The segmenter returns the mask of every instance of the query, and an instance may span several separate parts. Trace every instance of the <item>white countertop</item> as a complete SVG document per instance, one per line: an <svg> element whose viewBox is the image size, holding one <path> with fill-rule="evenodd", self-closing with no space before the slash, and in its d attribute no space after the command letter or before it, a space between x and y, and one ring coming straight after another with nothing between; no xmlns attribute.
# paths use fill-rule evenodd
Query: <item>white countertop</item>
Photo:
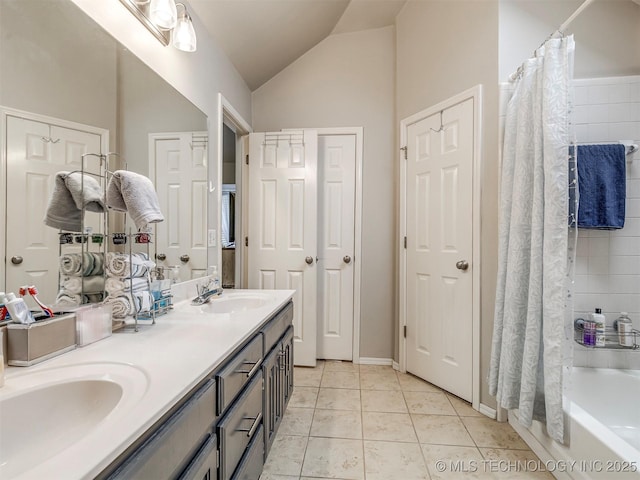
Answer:
<svg viewBox="0 0 640 480"><path fill-rule="evenodd" d="M0 391L0 400L24 391L21 381L28 375L53 370L75 365L112 363L128 365L143 373L147 380L146 390L140 400L117 415L107 417L85 438L16 478L60 479L93 478L111 463L135 440L146 431L188 392L217 367L238 347L253 334L264 321L274 314L290 300L294 292L290 290L227 290L221 298L237 292L261 294L268 294L272 299L263 306L244 312L229 314L202 313L198 307L191 306L188 300L179 302L169 314L157 318L156 325L145 325L136 333L128 329L123 333L116 332L110 337L30 367L11 367L6 370L5 385ZM0 478L7 478L2 473L0 464Z"/></svg>

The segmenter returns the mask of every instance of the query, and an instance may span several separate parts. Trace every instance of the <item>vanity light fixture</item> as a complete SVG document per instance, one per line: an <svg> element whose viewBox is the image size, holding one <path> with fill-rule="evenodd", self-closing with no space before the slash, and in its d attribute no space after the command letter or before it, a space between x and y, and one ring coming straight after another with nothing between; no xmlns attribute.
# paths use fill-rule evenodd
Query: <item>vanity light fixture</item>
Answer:
<svg viewBox="0 0 640 480"><path fill-rule="evenodd" d="M172 43L175 48L187 52L192 52L196 50L196 35L191 18L184 3L177 3L173 0L120 0L161 43L166 46ZM179 5L183 9L178 13Z"/></svg>
<svg viewBox="0 0 640 480"><path fill-rule="evenodd" d="M174 0L151 0L149 8L150 20L159 28L163 30L171 30L176 26L177 18L177 8Z"/></svg>
<svg viewBox="0 0 640 480"><path fill-rule="evenodd" d="M182 10L177 19L177 23L172 32L173 47L186 52L192 52L196 50L196 46L197 40L191 18L188 13L186 7L183 3L177 3L176 6L182 6Z"/></svg>

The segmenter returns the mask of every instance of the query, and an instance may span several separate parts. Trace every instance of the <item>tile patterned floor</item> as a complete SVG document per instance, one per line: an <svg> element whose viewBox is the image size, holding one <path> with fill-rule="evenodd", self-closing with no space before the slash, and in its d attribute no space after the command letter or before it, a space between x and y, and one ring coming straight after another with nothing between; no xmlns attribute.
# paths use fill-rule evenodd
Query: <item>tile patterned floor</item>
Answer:
<svg viewBox="0 0 640 480"><path fill-rule="evenodd" d="M260 480L316 480L320 479L361 480L512 479L553 479L535 455L508 424L498 423L473 410L469 404L411 375L399 373L386 366L357 365L347 362L320 361L316 368L295 368L294 391Z"/></svg>

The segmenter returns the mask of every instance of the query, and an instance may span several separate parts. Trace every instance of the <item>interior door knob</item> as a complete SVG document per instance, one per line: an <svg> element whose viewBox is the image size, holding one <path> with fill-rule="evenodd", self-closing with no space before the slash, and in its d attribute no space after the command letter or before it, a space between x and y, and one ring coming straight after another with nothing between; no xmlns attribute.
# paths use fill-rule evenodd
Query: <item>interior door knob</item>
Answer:
<svg viewBox="0 0 640 480"><path fill-rule="evenodd" d="M313 257L309 256L308 256L305 258L305 262L309 265L313 264Z"/></svg>
<svg viewBox="0 0 640 480"><path fill-rule="evenodd" d="M189 255L185 254L184 254L180 256L180 258L181 262L186 263L190 260L190 259Z"/></svg>
<svg viewBox="0 0 640 480"><path fill-rule="evenodd" d="M164 261L166 258L166 254L162 253L158 253L157 255L156 253L156 259L162 261Z"/></svg>
<svg viewBox="0 0 640 480"><path fill-rule="evenodd" d="M343 259L344 263L349 264L351 261L351 257L347 255L348 256L344 256Z"/></svg>
<svg viewBox="0 0 640 480"><path fill-rule="evenodd" d="M17 265L21 264L23 261L23 257L19 256L13 256L11 259L12 264Z"/></svg>
<svg viewBox="0 0 640 480"><path fill-rule="evenodd" d="M457 262L456 263L456 268L460 270L466 271L468 269L469 265L469 263L465 260L461 260Z"/></svg>

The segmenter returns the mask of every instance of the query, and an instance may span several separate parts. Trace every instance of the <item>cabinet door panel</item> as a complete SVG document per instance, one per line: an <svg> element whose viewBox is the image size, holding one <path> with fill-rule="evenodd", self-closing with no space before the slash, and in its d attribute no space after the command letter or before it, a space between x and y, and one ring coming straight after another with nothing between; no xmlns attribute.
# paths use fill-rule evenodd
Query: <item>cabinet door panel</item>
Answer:
<svg viewBox="0 0 640 480"><path fill-rule="evenodd" d="M215 420L215 382L212 378L197 392L168 420L115 472L111 478L127 480L136 479L167 478L176 478L200 446L210 430Z"/></svg>
<svg viewBox="0 0 640 480"><path fill-rule="evenodd" d="M189 466L180 477L180 480L217 480L217 440L215 435L212 435L203 446Z"/></svg>

